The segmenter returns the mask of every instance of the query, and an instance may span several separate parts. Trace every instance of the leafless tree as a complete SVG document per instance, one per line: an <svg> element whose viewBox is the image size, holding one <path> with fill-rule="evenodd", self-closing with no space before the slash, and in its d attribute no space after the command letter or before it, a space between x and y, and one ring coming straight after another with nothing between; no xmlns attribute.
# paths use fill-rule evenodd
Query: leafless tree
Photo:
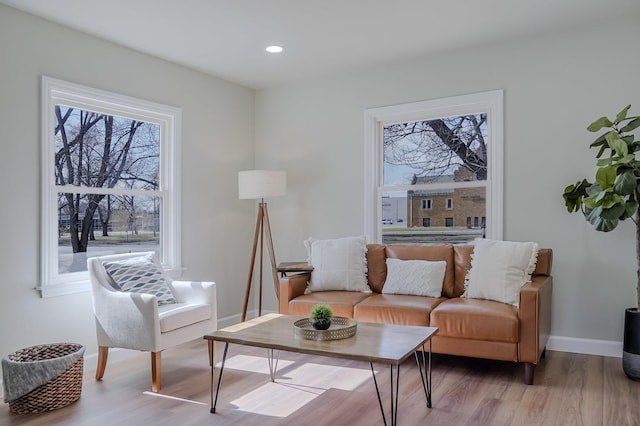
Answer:
<svg viewBox="0 0 640 426"><path fill-rule="evenodd" d="M157 169L157 145L146 141L146 138L136 138L136 134L144 126L144 122L56 105L55 109L56 121L55 133L57 150L55 155L56 181L57 185L71 185L98 188L114 188L122 181L146 180L143 171L151 166L146 159L153 158ZM69 214L69 229L72 249L73 253L86 253L94 225L94 216L97 210L101 220L104 235L108 226L110 211L99 211L100 202L106 194L88 193L83 194L68 192L61 195L59 208ZM84 265L72 265L71 270L83 269ZM84 261L82 256L78 256L78 263ZM110 208L109 202L106 210Z"/></svg>
<svg viewBox="0 0 640 426"><path fill-rule="evenodd" d="M476 114L387 125L383 131L383 145L385 162L392 165L402 165L412 167L415 171L415 175L419 177L435 177L451 173L460 166L467 168L479 180L485 180L487 176L487 148L483 130L486 126L487 114Z"/></svg>

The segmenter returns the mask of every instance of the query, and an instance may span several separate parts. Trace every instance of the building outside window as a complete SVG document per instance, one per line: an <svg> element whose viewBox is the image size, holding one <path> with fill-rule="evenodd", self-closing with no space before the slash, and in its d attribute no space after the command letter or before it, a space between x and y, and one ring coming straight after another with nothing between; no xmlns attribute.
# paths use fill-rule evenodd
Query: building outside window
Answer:
<svg viewBox="0 0 640 426"><path fill-rule="evenodd" d="M431 210L432 208L432 200L430 199L423 199L422 201L421 199L422 205L422 210Z"/></svg>

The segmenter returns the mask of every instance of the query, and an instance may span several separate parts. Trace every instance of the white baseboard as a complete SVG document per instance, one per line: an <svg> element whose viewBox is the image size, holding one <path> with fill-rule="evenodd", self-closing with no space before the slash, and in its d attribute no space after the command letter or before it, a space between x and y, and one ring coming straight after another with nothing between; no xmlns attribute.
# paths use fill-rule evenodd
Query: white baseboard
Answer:
<svg viewBox="0 0 640 426"><path fill-rule="evenodd" d="M576 338L560 336L550 336L548 341L547 348L552 351L568 352L577 353L621 358L623 350L623 342L602 340Z"/></svg>

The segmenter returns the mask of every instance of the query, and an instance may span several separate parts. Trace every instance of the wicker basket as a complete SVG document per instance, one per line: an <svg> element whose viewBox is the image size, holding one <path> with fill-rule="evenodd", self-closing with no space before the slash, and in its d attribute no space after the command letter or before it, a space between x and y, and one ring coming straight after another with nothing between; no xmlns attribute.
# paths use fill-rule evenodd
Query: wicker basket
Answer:
<svg viewBox="0 0 640 426"><path fill-rule="evenodd" d="M9 402L10 411L19 414L44 412L64 407L78 400L81 394L83 374L83 357L81 357L55 378L24 395L14 400ZM49 360L72 354L83 349L82 345L70 343L58 343L41 345L25 348L8 355L9 360L16 362L41 362L45 363Z"/></svg>

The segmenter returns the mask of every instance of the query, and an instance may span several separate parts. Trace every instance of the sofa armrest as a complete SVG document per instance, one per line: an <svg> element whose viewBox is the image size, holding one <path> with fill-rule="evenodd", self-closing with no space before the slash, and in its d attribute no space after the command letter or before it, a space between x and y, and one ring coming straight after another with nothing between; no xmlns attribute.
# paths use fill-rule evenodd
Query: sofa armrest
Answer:
<svg viewBox="0 0 640 426"><path fill-rule="evenodd" d="M521 288L519 306L520 331L519 358L520 362L538 363L541 355L545 349L550 335L551 319L552 276L537 276Z"/></svg>
<svg viewBox="0 0 640 426"><path fill-rule="evenodd" d="M279 278L279 314L289 314L289 303L291 300L304 294L308 282L309 282L311 274L309 273L301 273Z"/></svg>

